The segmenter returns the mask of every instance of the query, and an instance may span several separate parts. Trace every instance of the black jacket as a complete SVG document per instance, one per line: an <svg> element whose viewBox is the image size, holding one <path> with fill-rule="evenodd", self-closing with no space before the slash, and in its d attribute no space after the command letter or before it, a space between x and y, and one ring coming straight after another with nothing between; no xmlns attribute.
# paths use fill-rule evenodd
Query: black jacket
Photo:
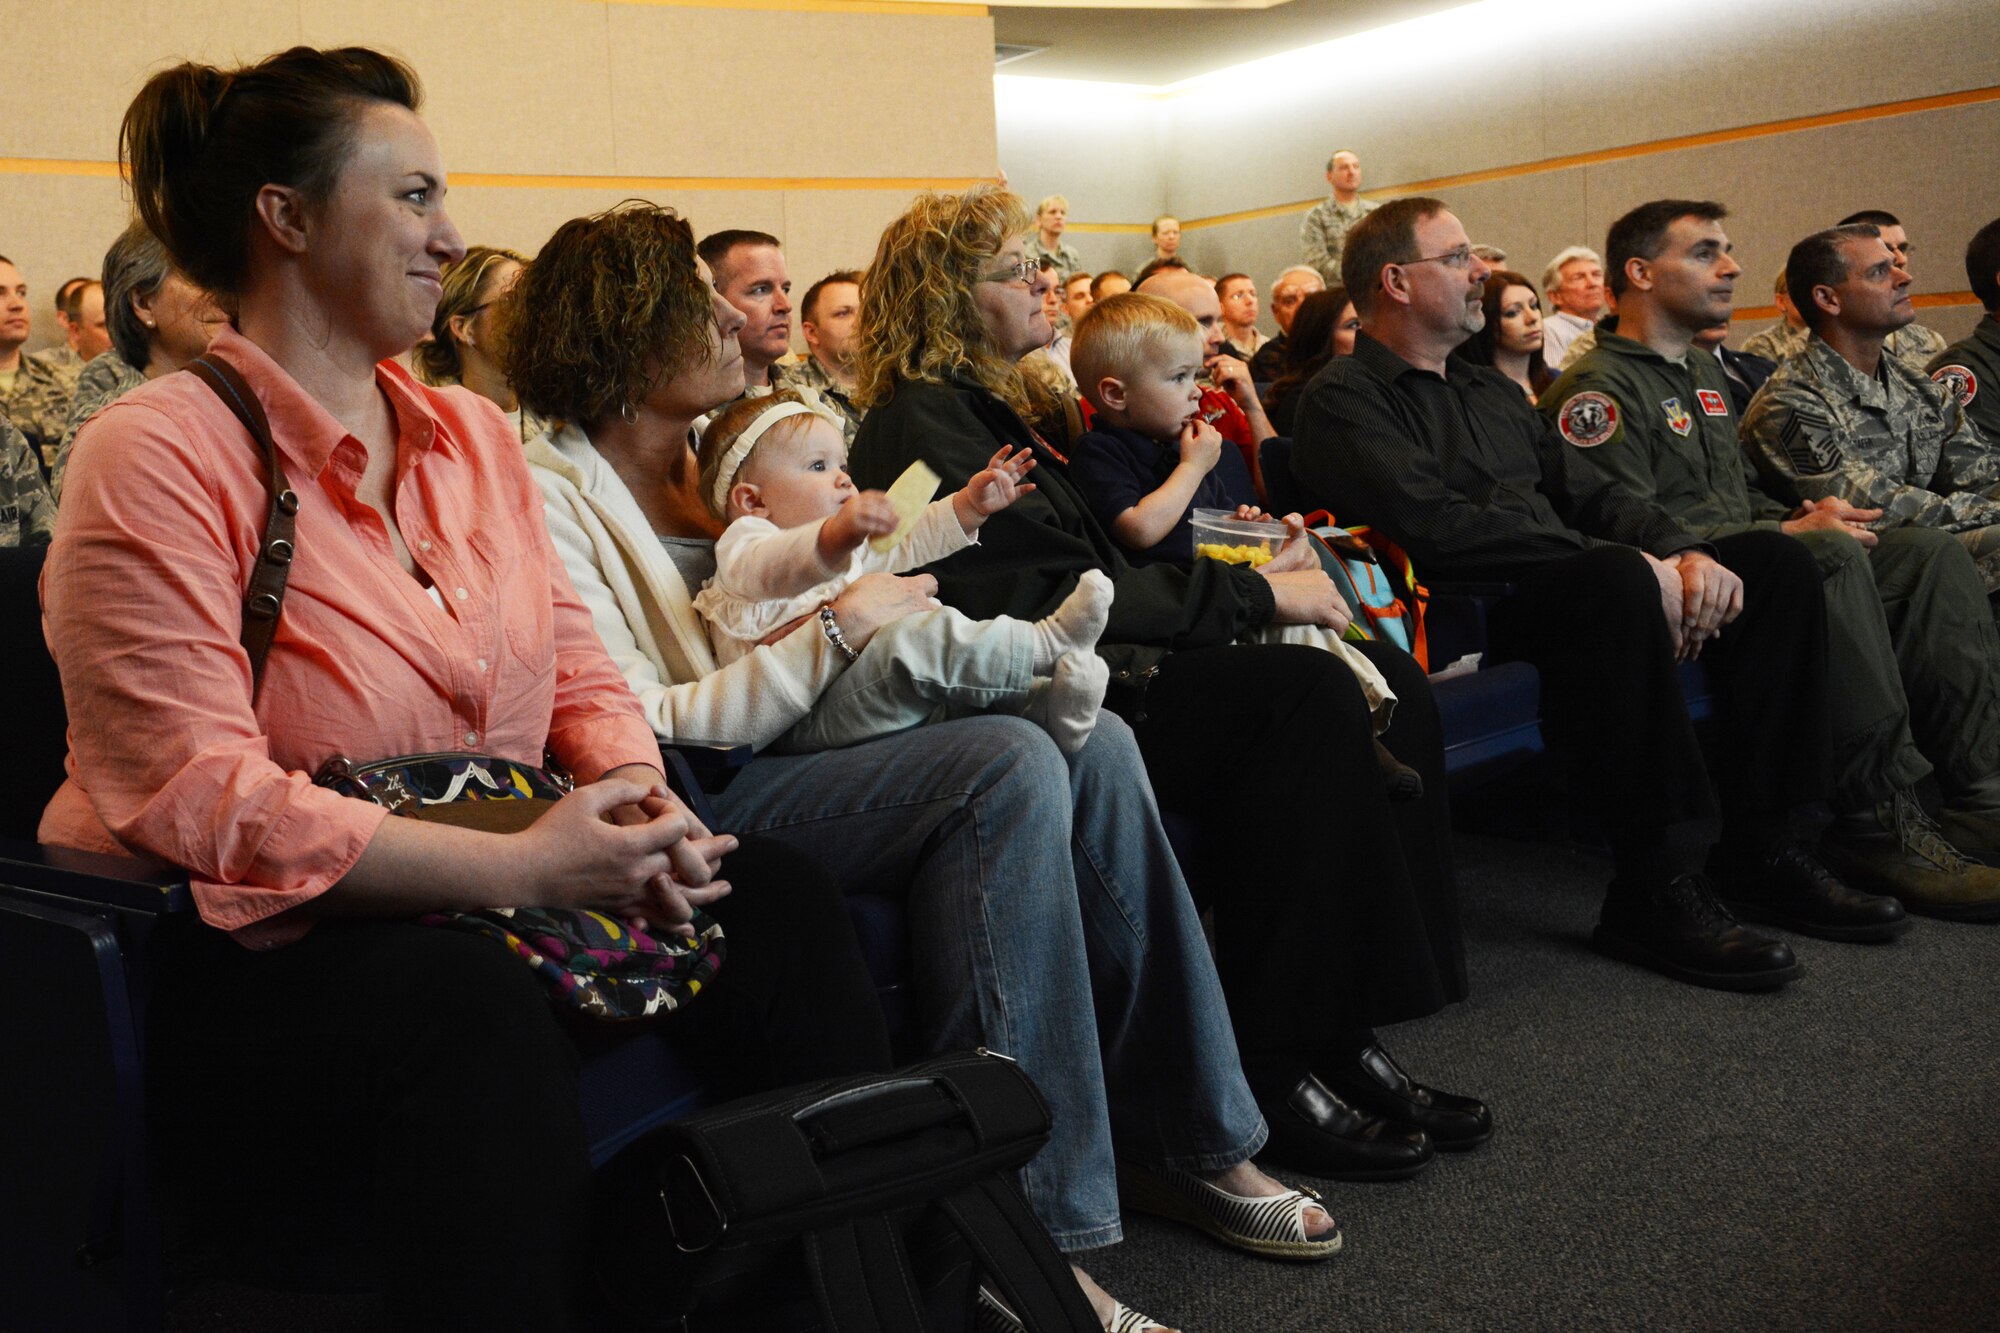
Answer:
<svg viewBox="0 0 2000 1333"><path fill-rule="evenodd" d="M868 410L850 453L849 470L857 486L885 490L911 462L921 459L938 473L946 490L962 487L1004 443L1033 449L1039 464L1030 477L1037 490L986 521L977 544L925 568L938 579L941 600L972 617L1040 618L1072 591L1084 570L1102 569L1115 583L1116 595L1100 650L1115 668L1151 665L1165 649L1219 646L1273 620L1276 600L1267 580L1242 567L1201 560L1191 572L1164 563L1136 568L1099 524L1069 476L1065 458L1042 442L1015 412L977 383L961 377L950 384L902 381L889 401Z"/></svg>

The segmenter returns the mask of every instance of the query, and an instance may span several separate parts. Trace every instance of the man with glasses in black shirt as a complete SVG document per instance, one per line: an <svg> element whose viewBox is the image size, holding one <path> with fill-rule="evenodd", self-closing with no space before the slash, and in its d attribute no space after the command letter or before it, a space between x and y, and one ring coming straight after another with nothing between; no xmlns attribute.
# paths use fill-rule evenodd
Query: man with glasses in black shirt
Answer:
<svg viewBox="0 0 2000 1333"><path fill-rule="evenodd" d="M1720 835L1724 863L1757 868L1730 896L1790 903L1802 896L1849 894L1812 850L1809 812L1827 796L1829 773L1824 609L1815 562L1802 545L1776 532L1750 532L1705 542L1570 449L1506 378L1453 354L1484 321L1479 300L1488 267L1472 253L1464 228L1438 199L1414 198L1386 204L1352 230L1342 273L1363 325L1352 356L1334 360L1307 388L1299 412L1292 466L1307 501L1387 532L1431 579L1507 580L1518 587L1490 615L1492 649L1539 668L1545 731L1574 767L1611 845L1615 869L1593 942L1603 952L1693 984L1729 989L1774 988L1800 971L1789 946L1741 926L1716 897L1705 872ZM1711 667L1728 754L1713 786L1688 715L1677 667L1698 657ZM1616 429L1607 403L1602 421L1577 408L1578 429Z"/></svg>

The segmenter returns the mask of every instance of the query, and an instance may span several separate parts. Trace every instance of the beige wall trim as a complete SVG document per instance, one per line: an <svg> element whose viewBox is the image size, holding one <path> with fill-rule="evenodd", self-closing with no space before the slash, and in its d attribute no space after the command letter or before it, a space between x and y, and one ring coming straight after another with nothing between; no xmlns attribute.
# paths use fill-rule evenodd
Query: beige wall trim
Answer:
<svg viewBox="0 0 2000 1333"><path fill-rule="evenodd" d="M2000 85L1954 93L1892 102L1805 117L1794 118L1557 157L1510 166L1410 182L1363 191L1364 196L1373 198L1436 192L1454 188L1646 156L1922 112L2000 101ZM1183 231L1302 213L1323 201L1323 197L1203 218L1182 220ZM1070 230L1133 229L1126 226L1071 224Z"/></svg>
<svg viewBox="0 0 2000 1333"><path fill-rule="evenodd" d="M929 17L988 17L988 7L981 4L932 3L928 0L600 0L605 3L681 8L702 8L852 14L882 14Z"/></svg>
<svg viewBox="0 0 2000 1333"><path fill-rule="evenodd" d="M541 189L616 189L646 191L712 190L717 191L828 190L873 191L962 190L980 182L980 178L837 178L759 177L740 178L547 175L466 172L451 175L450 185L466 187ZM0 157L0 174L52 175L117 178L120 174L119 164L107 162ZM1149 229L1142 223L1136 229L1143 232Z"/></svg>

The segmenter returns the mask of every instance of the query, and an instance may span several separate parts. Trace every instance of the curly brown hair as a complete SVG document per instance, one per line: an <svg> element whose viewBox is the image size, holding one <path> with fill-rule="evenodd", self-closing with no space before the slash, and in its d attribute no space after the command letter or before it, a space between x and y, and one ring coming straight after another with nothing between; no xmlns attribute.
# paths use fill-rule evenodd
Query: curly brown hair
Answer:
<svg viewBox="0 0 2000 1333"><path fill-rule="evenodd" d="M677 212L633 198L603 212L563 223L530 263L512 291L500 364L523 405L542 416L587 427L644 400L652 388L713 355L717 345L710 289L700 280L692 228Z"/></svg>
<svg viewBox="0 0 2000 1333"><path fill-rule="evenodd" d="M992 344L973 296L979 277L1010 238L1025 233L1033 223L1022 201L1013 193L992 185L979 185L962 194L924 192L883 232L874 260L864 275L857 331L857 403L869 408L890 400L900 380L943 382L954 373L966 374L1024 414L1037 405L1017 367Z"/></svg>

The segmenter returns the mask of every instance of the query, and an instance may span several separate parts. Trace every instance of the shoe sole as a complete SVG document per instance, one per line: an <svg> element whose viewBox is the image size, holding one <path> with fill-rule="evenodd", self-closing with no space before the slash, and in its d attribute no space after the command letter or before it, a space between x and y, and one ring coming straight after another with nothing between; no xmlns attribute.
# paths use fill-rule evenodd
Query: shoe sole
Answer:
<svg viewBox="0 0 2000 1333"><path fill-rule="evenodd" d="M1993 902L1963 905L1922 903L1905 898L1901 900L1907 912L1936 919L1958 923L1991 923L2000 920L2000 902Z"/></svg>
<svg viewBox="0 0 2000 1333"><path fill-rule="evenodd" d="M1905 934L1912 923L1906 915L1893 921L1872 924L1843 926L1814 923L1773 910L1753 902L1725 899L1725 904L1738 919L1777 927L1795 933L1836 942L1853 943L1886 942Z"/></svg>
<svg viewBox="0 0 2000 1333"><path fill-rule="evenodd" d="M1257 1156L1258 1161L1268 1161L1319 1180L1330 1180L1351 1183L1382 1183L1404 1180L1420 1174L1432 1165L1435 1157L1428 1157L1408 1166L1379 1168L1368 1170L1331 1170L1301 1155L1292 1154L1281 1148L1268 1145Z"/></svg>
<svg viewBox="0 0 2000 1333"><path fill-rule="evenodd" d="M1119 1197L1127 1207L1195 1227L1233 1248L1264 1257L1294 1261L1312 1261L1328 1258L1341 1251L1345 1240L1337 1226L1331 1237L1316 1241L1285 1241L1248 1236L1224 1226L1207 1212L1144 1170L1119 1170Z"/></svg>
<svg viewBox="0 0 2000 1333"><path fill-rule="evenodd" d="M1429 1135L1433 1151L1452 1153L1469 1152L1485 1144L1492 1136L1493 1131L1491 1127L1475 1137L1451 1140L1440 1139L1434 1134Z"/></svg>
<svg viewBox="0 0 2000 1333"><path fill-rule="evenodd" d="M1752 973L1718 973L1691 968L1655 953L1645 947L1611 933L1600 925L1593 934L1592 946L1607 957L1642 967L1678 981L1711 989L1731 991L1753 991L1775 989L1803 974L1803 966L1796 962L1787 967Z"/></svg>

